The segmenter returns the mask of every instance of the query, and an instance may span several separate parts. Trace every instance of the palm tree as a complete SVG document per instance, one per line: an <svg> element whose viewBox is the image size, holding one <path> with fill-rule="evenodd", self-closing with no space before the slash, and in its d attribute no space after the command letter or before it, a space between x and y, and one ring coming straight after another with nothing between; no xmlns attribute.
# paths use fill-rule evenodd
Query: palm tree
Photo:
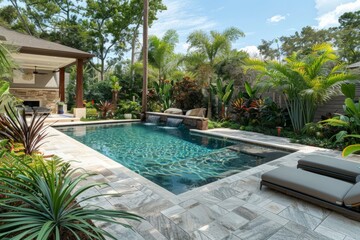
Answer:
<svg viewBox="0 0 360 240"><path fill-rule="evenodd" d="M168 30L165 34L162 39L161 39L156 36L149 36L149 63L153 66L158 69L159 84L161 84L163 78L164 81L168 72L172 69L174 69L174 62L178 62L176 60L177 56L174 52L175 46L178 42L178 35L175 30Z"/></svg>
<svg viewBox="0 0 360 240"><path fill-rule="evenodd" d="M245 36L243 32L236 28L232 27L223 31L222 33L215 31L210 31L210 34L200 30L194 32L190 34L187 41L190 45L189 50L193 49L200 54L204 56L207 61L206 63L211 70L211 73L207 80L208 98L208 118L211 118L211 94L210 87L211 83L214 78L214 68L216 63L220 56L223 56L227 54L231 51L231 44L239 38ZM204 66L205 62L201 65Z"/></svg>
<svg viewBox="0 0 360 240"><path fill-rule="evenodd" d="M259 71L258 80L258 85L266 89L278 89L283 93L287 109L291 119L293 127L296 132L300 131L305 124L313 121L315 112L319 105L329 100L331 96L339 93L340 85L349 80L355 80L357 77L349 72L344 64L339 62L334 50L329 43L314 45L310 53L304 56L300 52L294 53L286 59L284 63L280 63L276 61L265 62L258 60L248 60L248 68Z"/></svg>

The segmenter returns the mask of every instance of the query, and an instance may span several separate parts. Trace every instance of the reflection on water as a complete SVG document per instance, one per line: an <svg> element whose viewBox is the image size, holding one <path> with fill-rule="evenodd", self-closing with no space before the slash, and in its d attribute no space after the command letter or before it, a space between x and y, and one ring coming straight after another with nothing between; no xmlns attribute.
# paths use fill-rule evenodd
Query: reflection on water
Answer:
<svg viewBox="0 0 360 240"><path fill-rule="evenodd" d="M227 176L245 170L263 163L270 160L265 157L271 150L267 152L259 147L252 145L220 138L216 138L198 134L192 134L186 129L182 127L163 127L152 125L152 126L141 124L110 124L108 125L97 125L69 127L58 128L59 130L127 167L172 192L178 194ZM267 153L262 155L261 152Z"/></svg>

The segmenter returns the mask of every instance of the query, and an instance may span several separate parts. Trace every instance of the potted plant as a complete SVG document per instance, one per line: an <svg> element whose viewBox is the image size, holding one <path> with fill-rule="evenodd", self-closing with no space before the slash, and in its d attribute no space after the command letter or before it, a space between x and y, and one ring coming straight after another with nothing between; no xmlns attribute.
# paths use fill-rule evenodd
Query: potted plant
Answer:
<svg viewBox="0 0 360 240"><path fill-rule="evenodd" d="M63 102L57 102L58 112L57 110L58 114L63 114L64 112L64 107L65 103Z"/></svg>

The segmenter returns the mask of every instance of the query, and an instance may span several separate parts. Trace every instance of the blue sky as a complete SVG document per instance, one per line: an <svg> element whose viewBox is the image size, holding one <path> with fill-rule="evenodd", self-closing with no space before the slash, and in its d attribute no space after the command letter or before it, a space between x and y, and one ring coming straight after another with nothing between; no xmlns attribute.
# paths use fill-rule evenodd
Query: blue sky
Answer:
<svg viewBox="0 0 360 240"><path fill-rule="evenodd" d="M337 20L339 16L345 12L360 10L360 0L251 0L163 0L168 9L158 15L158 19L149 30L149 34L160 36L160 38L167 29L175 29L178 33L180 37L180 41L176 49L177 52L186 52L188 46L186 43L187 36L195 30L201 29L206 31L215 30L221 31L229 27L235 26L244 32L246 36L237 41L233 46L234 48L246 50L252 55L256 55L257 51L256 47L261 43L261 39L270 40L286 35L291 35L305 26L311 26L319 29L326 28L337 25Z"/></svg>

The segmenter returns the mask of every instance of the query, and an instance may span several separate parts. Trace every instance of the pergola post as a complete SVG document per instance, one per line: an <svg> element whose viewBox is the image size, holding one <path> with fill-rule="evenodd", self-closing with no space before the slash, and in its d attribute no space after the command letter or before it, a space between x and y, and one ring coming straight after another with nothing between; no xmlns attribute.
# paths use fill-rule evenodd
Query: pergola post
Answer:
<svg viewBox="0 0 360 240"><path fill-rule="evenodd" d="M76 81L76 108L83 108L83 59L77 59L76 66L77 70Z"/></svg>
<svg viewBox="0 0 360 240"><path fill-rule="evenodd" d="M59 97L61 102L65 102L65 68L60 68L59 71Z"/></svg>
<svg viewBox="0 0 360 240"><path fill-rule="evenodd" d="M75 117L80 118L86 118L86 108L84 108L83 101L83 70L84 60L82 59L77 59L76 64L77 71L76 80L76 105L75 103L76 108L74 109L74 113Z"/></svg>

